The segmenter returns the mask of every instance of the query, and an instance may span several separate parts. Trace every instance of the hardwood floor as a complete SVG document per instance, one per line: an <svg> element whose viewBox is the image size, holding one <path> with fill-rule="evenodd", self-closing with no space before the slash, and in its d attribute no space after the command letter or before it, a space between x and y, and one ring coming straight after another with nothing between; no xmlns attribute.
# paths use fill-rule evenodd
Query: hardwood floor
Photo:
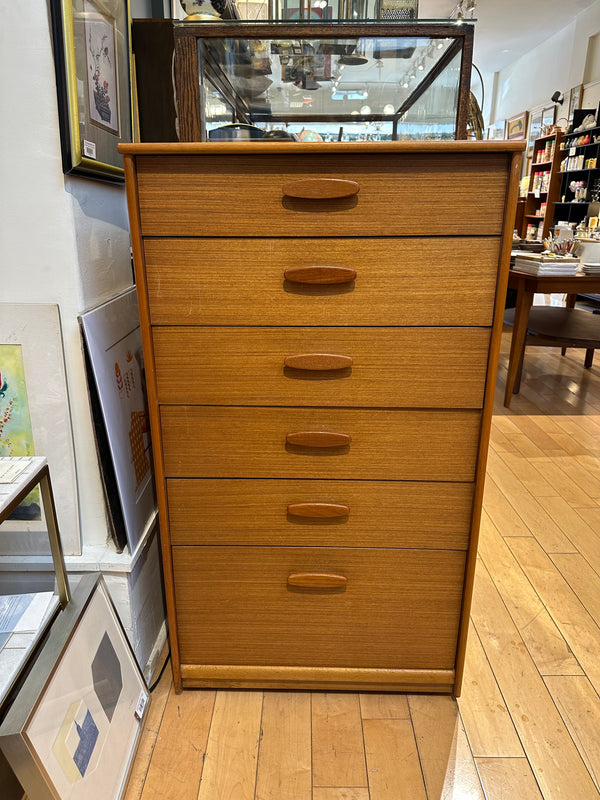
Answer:
<svg viewBox="0 0 600 800"><path fill-rule="evenodd" d="M590 800L600 797L600 367L583 370L584 351L532 348L527 351L521 391L508 410L502 406L509 334L505 333L502 346L463 692L458 702L449 697L421 695L191 690L177 696L173 692L168 668L155 692L125 798L129 800L442 800Z"/></svg>

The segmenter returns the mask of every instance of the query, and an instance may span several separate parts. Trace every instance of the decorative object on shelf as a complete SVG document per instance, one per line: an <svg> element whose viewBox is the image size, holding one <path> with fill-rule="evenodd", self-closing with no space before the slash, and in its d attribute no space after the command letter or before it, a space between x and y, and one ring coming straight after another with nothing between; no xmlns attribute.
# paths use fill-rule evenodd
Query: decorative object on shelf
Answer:
<svg viewBox="0 0 600 800"><path fill-rule="evenodd" d="M150 698L147 688L112 604L102 577L85 575L74 592L72 600L54 624L36 662L21 687L0 728L0 744L7 759L29 797L45 800L118 800L123 793Z"/></svg>
<svg viewBox="0 0 600 800"><path fill-rule="evenodd" d="M117 144L132 141L132 118L129 25L129 0L60 0L52 0L50 7L53 34L63 168L64 172L115 181L123 181L123 167Z"/></svg>
<svg viewBox="0 0 600 800"><path fill-rule="evenodd" d="M397 21L402 20L414 19L418 18L418 0L380 0L379 5L379 17L382 19L388 19Z"/></svg>
<svg viewBox="0 0 600 800"><path fill-rule="evenodd" d="M575 110L579 108L581 100L583 88L583 84L581 84L572 88L569 93L568 114L568 119L571 119Z"/></svg>
<svg viewBox="0 0 600 800"><path fill-rule="evenodd" d="M527 128L528 112L526 111L506 120L505 138L511 140L525 139Z"/></svg>
<svg viewBox="0 0 600 800"><path fill-rule="evenodd" d="M554 126L556 111L556 106L552 106L543 109L542 114L542 135L546 135L550 133L550 129Z"/></svg>
<svg viewBox="0 0 600 800"><path fill-rule="evenodd" d="M180 3L186 14L185 21L204 21L219 20L225 7L225 0L180 0Z"/></svg>

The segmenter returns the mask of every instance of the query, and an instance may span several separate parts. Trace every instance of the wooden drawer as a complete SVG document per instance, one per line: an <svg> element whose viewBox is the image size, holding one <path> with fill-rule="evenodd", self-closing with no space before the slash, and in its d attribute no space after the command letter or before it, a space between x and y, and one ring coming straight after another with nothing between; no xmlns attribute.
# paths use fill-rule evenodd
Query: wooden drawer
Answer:
<svg viewBox="0 0 600 800"><path fill-rule="evenodd" d="M307 153L300 159L290 149L285 153L166 155L159 158L141 155L136 158L142 235L158 236L188 236L192 234L218 236L355 236L359 230L363 236L389 236L500 235L506 198L508 154L490 152L440 153L362 153L359 159L350 154ZM346 198L307 200L284 194L284 186L306 179L339 179L357 182L359 193Z"/></svg>
<svg viewBox="0 0 600 800"><path fill-rule="evenodd" d="M169 477L222 477L363 479L472 481L474 477L481 415L478 411L420 411L289 408L190 406L163 406L160 411L165 475ZM303 446L287 442L288 435L309 431L349 435L352 440L348 445L325 447Z"/></svg>
<svg viewBox="0 0 600 800"><path fill-rule="evenodd" d="M178 545L211 545L313 546L391 548L466 549L468 545L474 484L385 481L355 481L184 479L168 479L167 488L171 543Z"/></svg>
<svg viewBox="0 0 600 800"><path fill-rule="evenodd" d="M465 557L464 552L446 551L303 548L279 548L173 547L173 563L181 663L198 664L301 665L388 668L427 668L448 669L454 666ZM331 573L345 577L348 583L337 589L299 588L288 584L289 576L300 573Z"/></svg>
<svg viewBox="0 0 600 800"><path fill-rule="evenodd" d="M478 408L482 406L488 354L490 329L480 328L229 328L224 327L164 328L153 328L153 338L159 402L169 404L293 405Z"/></svg>
<svg viewBox="0 0 600 800"><path fill-rule="evenodd" d="M337 238L249 239L231 238L226 241L214 238L144 239L150 317L153 324L189 325L193 324L218 325L452 325L485 326L491 325L499 256L499 238L477 238L431 239L415 238L349 239ZM355 280L337 284L312 284L286 280L285 271L308 266L342 267L356 271Z"/></svg>

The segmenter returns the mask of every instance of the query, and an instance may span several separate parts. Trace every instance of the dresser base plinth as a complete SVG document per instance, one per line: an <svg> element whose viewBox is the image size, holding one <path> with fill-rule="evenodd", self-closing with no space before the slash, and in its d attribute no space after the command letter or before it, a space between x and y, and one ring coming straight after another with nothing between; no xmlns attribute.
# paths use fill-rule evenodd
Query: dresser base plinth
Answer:
<svg viewBox="0 0 600 800"><path fill-rule="evenodd" d="M181 664L181 673L183 688L225 688L309 690L313 691L332 690L387 692L420 692L452 694L454 687L455 675L454 670L357 669L351 668L252 666L208 665L197 665Z"/></svg>

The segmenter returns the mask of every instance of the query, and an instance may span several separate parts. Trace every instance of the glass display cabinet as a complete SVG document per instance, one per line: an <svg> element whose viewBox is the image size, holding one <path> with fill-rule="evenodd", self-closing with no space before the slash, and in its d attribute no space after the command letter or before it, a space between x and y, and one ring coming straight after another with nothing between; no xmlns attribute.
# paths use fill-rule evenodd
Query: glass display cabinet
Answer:
<svg viewBox="0 0 600 800"><path fill-rule="evenodd" d="M295 138L306 141L441 140L466 139L467 129L474 25L463 21L354 22L298 21L257 22L231 20L212 22L174 21L174 73L177 101L179 139L183 142L204 141L225 138Z"/></svg>

